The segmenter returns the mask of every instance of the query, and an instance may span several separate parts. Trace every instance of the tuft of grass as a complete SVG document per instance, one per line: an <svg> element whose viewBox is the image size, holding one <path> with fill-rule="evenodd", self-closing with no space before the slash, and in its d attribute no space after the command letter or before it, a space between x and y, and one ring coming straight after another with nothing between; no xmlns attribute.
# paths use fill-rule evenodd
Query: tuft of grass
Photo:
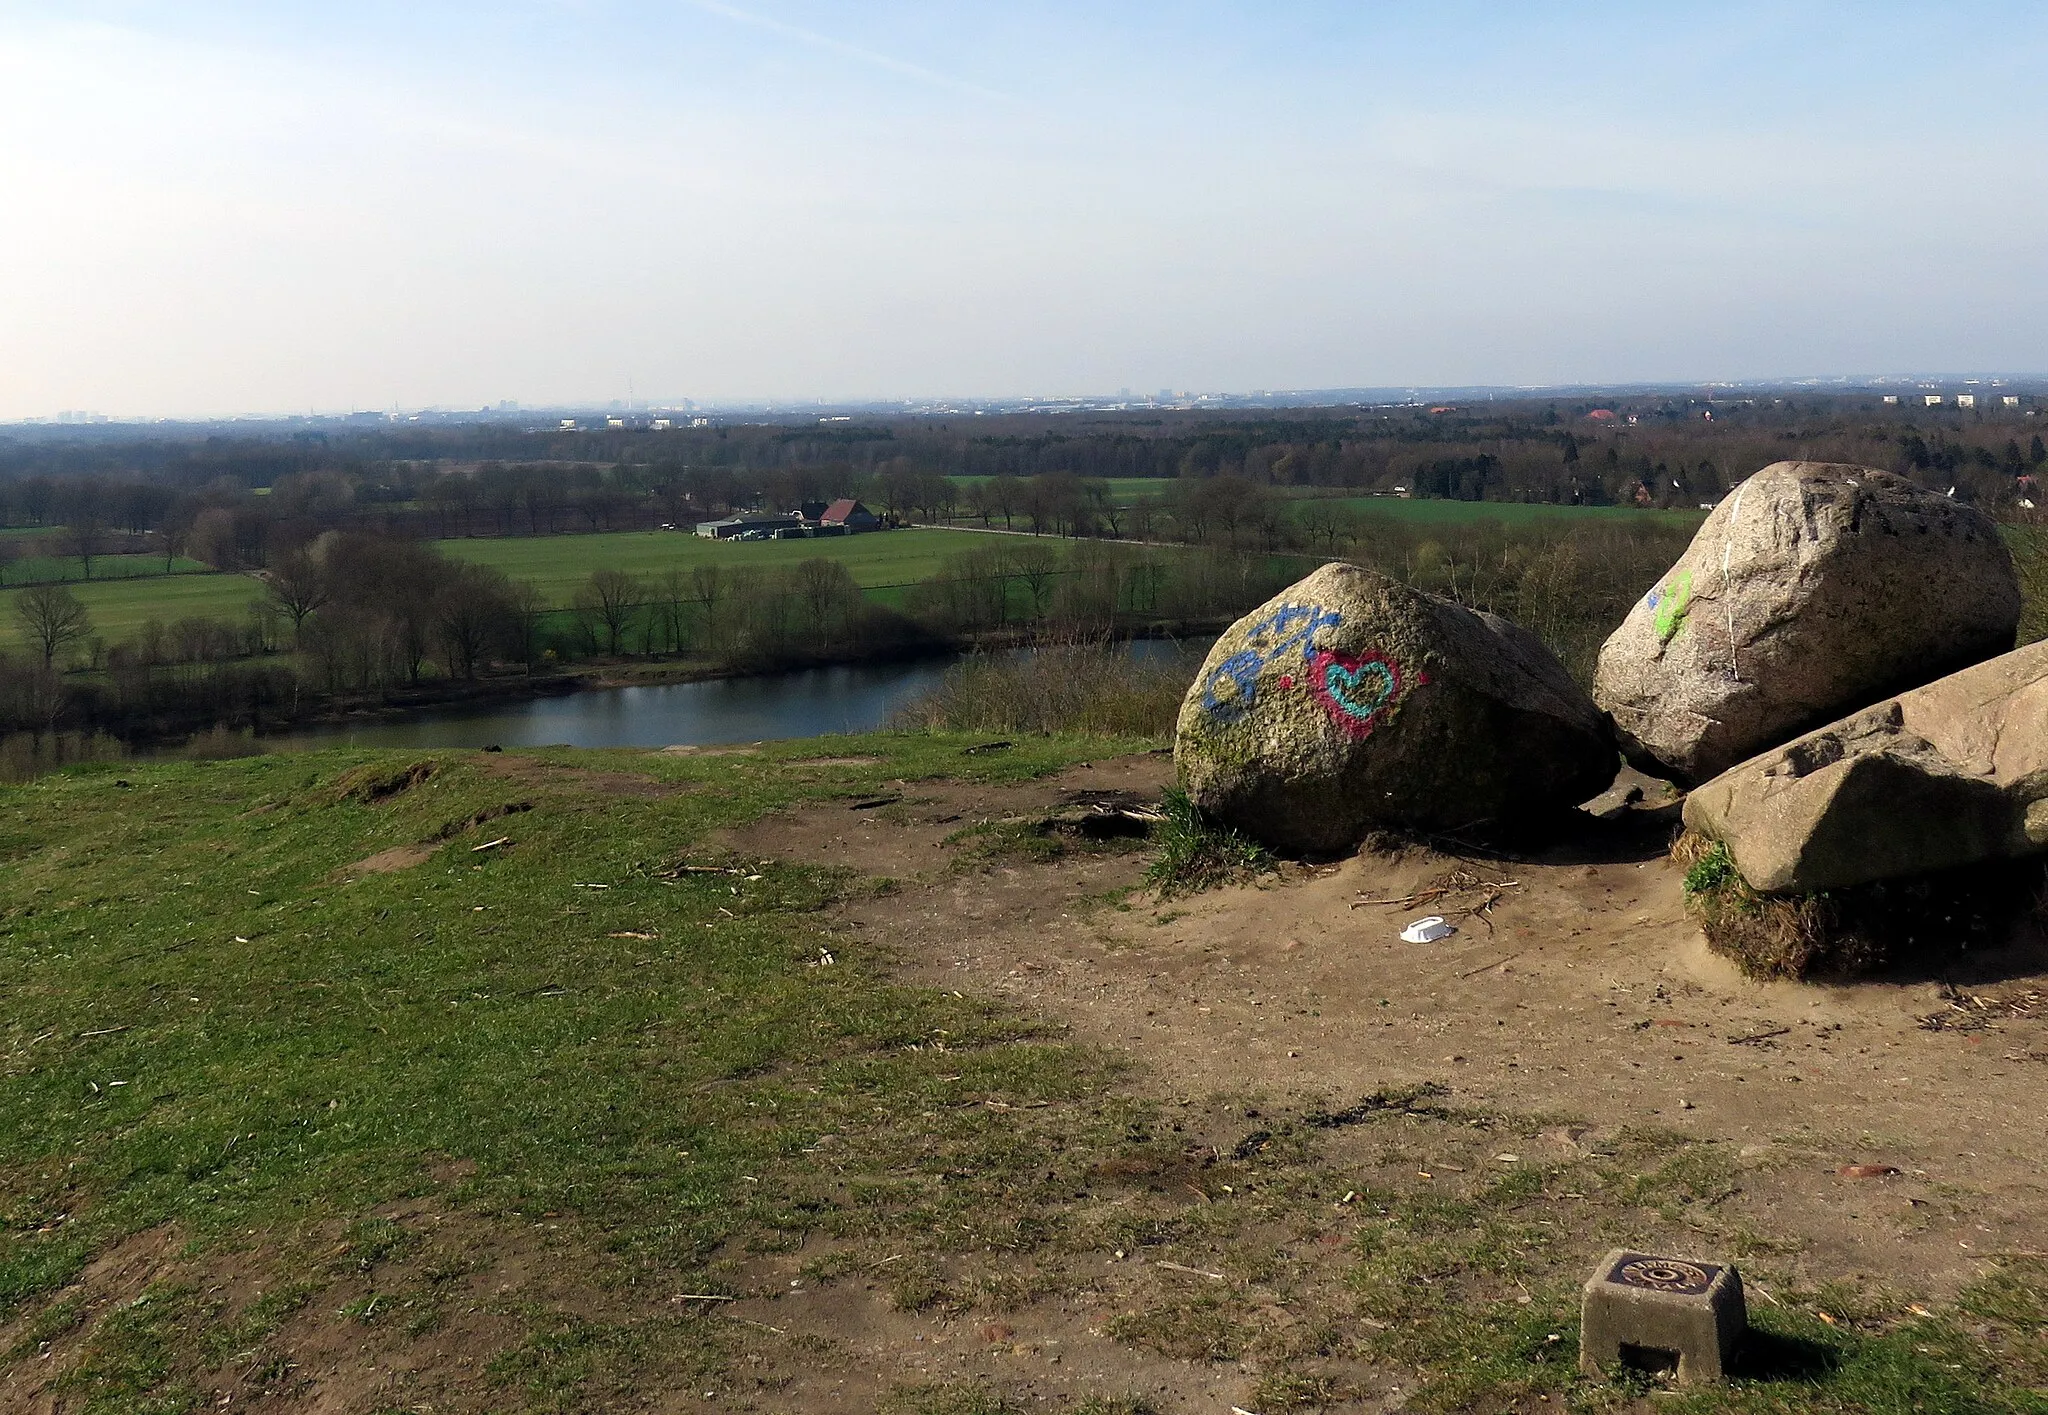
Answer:
<svg viewBox="0 0 2048 1415"><path fill-rule="evenodd" d="M1757 892L1743 879L1726 845L1687 830L1674 842L1670 858L1684 870L1684 894L1710 945L1755 978L1798 980L1865 975L1893 965L1938 963L1970 951L2003 945L2018 922L2048 914L2048 867L2038 860L1993 862L1933 874L1807 894L1779 895Z"/></svg>
<svg viewBox="0 0 2048 1415"><path fill-rule="evenodd" d="M901 1387L881 1405L881 1415L1018 1415L1021 1407L1008 1397L977 1382L954 1381Z"/></svg>
<svg viewBox="0 0 2048 1415"><path fill-rule="evenodd" d="M1725 844L1687 830L1673 844L1671 857L1683 870L1686 905L1700 922L1710 947L1735 962L1749 977L1800 980L1827 972L1850 973L1867 970L1876 961L1861 941L1841 936L1839 916L1827 895L1778 896L1758 893L1741 877Z"/></svg>
<svg viewBox="0 0 2048 1415"><path fill-rule="evenodd" d="M1073 1415L1158 1415L1157 1408L1140 1396L1128 1395L1120 1397L1095 1396L1087 1398L1073 1408Z"/></svg>
<svg viewBox="0 0 2048 1415"><path fill-rule="evenodd" d="M1683 891L1688 896L1711 893L1727 886L1733 882L1737 874L1732 857L1725 843L1716 841L1686 870L1683 881Z"/></svg>
<svg viewBox="0 0 2048 1415"><path fill-rule="evenodd" d="M1209 821L1179 787L1166 791L1161 805L1166 818L1152 833L1160 852L1146 875L1161 899L1194 892L1274 869L1273 857L1264 847L1234 829Z"/></svg>

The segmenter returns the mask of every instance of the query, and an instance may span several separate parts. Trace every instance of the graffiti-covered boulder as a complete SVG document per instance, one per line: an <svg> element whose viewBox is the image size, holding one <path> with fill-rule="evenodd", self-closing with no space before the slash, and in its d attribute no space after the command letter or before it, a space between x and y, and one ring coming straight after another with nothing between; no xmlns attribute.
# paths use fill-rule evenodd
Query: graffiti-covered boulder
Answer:
<svg viewBox="0 0 2048 1415"><path fill-rule="evenodd" d="M1597 794L1615 775L1619 760L1606 719L1539 640L1521 628L1348 564L1328 564L1235 623L1212 648L1178 715L1175 755L1182 786L1201 810L1276 849L1294 853L1330 853L1349 849L1375 828L1447 832L1574 805Z"/></svg>
<svg viewBox="0 0 2048 1415"><path fill-rule="evenodd" d="M1737 870L1755 890L1804 894L2048 851L2048 643L2037 642L1873 706L1735 766L1689 793L1683 814L1689 828L1726 844Z"/></svg>
<svg viewBox="0 0 2048 1415"><path fill-rule="evenodd" d="M2021 604L2012 561L1993 523L1980 512L1886 472L1845 464L1782 461L1753 474L1715 508L1684 555L1633 609L1600 651L1594 700L1613 716L1624 750L1638 767L1689 782L1701 781L1823 722L2012 648Z"/></svg>

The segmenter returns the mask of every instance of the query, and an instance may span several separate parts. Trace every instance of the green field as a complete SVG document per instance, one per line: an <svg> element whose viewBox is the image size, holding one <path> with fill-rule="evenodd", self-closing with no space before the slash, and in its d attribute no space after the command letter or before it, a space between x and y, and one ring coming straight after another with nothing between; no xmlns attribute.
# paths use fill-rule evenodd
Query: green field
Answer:
<svg viewBox="0 0 2048 1415"><path fill-rule="evenodd" d="M974 532L923 528L914 530L801 540L739 543L713 541L678 532L628 532L494 539L451 539L435 543L444 554L499 569L514 579L533 581L553 604L564 605L596 569L611 568L646 577L708 564L734 568L787 568L809 558L840 560L863 588L909 585L930 577L945 557L1004 543Z"/></svg>
<svg viewBox="0 0 2048 1415"><path fill-rule="evenodd" d="M1319 488L1279 488L1281 492L1297 502L1297 510L1316 504L1329 504L1379 514L1413 523L1461 523L1490 519L1514 525L1548 520L1654 518L1667 524L1695 525L1705 518L1703 512L1678 510L1666 511L1617 506L1598 507L1504 502L1477 502L1361 495L1325 497ZM1105 478L1114 502L1124 506L1144 496L1166 497L1176 485L1175 478ZM991 479L983 476L957 476L952 479L965 486ZM976 520L962 512L954 518L959 521Z"/></svg>
<svg viewBox="0 0 2048 1415"><path fill-rule="evenodd" d="M111 644L130 638L149 618L169 623L188 616L235 621L264 593L263 586L254 578L238 574L200 573L136 580L98 580L66 586L89 610L92 632ZM20 649L23 645L14 603L21 589L0 590L0 649Z"/></svg>
<svg viewBox="0 0 2048 1415"><path fill-rule="evenodd" d="M1322 503L1414 524L1463 524L1491 520L1513 525L1568 521L1653 522L1669 526L1697 527L1708 514L1697 510L1651 510L1618 506L1582 506L1505 502L1471 502L1455 500L1367 496L1331 498L1299 497L1297 510Z"/></svg>
<svg viewBox="0 0 2048 1415"><path fill-rule="evenodd" d="M51 582L81 582L85 580L82 561L74 556L35 556L19 560L3 567L5 584L12 585ZM166 575L164 557L156 554L95 556L93 563L92 581L156 577ZM172 561L171 575L210 574L210 567L189 558L180 557Z"/></svg>

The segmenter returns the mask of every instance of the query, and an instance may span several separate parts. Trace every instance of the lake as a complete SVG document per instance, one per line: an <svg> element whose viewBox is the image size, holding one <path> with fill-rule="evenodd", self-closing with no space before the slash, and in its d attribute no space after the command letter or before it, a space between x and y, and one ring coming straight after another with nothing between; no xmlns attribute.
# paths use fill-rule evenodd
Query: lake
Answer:
<svg viewBox="0 0 2048 1415"><path fill-rule="evenodd" d="M486 746L660 747L670 745L711 745L871 731L883 727L899 708L936 687L956 658L936 658L897 663L835 666L782 674L686 683L597 689L486 707L423 711L402 717L316 725L263 740L265 750L282 751L338 746L417 748L478 748ZM1133 640L1126 649L1135 661L1185 660L1191 677L1213 640Z"/></svg>

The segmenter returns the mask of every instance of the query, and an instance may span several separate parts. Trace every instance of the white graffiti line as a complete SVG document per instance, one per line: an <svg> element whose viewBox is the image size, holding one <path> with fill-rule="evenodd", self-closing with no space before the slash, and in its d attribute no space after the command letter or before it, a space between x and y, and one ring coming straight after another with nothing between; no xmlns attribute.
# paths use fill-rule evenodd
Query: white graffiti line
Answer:
<svg viewBox="0 0 2048 1415"><path fill-rule="evenodd" d="M1722 568L1723 572L1723 601L1729 644L1731 679L1740 683L1734 623L1731 569L1734 527L1739 514L1743 493L1746 489L1746 481L1737 487L1731 506L1726 530Z"/></svg>

